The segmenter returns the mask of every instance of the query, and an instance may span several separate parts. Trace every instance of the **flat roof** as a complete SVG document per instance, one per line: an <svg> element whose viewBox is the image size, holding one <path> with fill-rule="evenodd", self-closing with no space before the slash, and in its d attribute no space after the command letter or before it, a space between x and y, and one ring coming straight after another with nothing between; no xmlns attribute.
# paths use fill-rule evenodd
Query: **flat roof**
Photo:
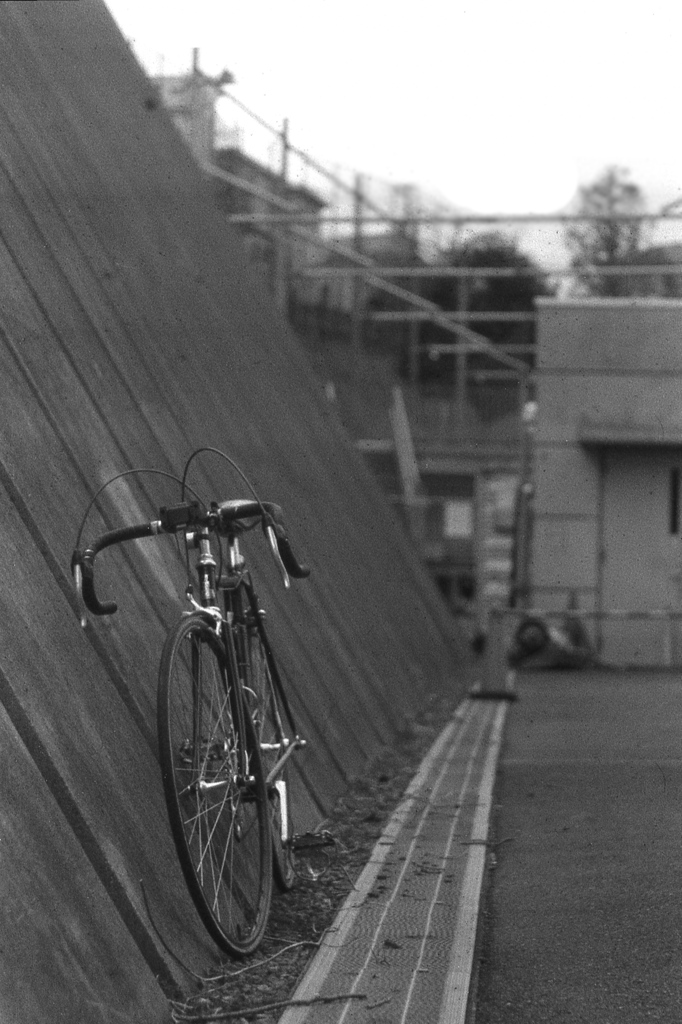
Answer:
<svg viewBox="0 0 682 1024"><path fill-rule="evenodd" d="M658 448L682 448L682 426L671 424L598 421L582 416L578 423L578 440L584 447L591 448L617 447Z"/></svg>

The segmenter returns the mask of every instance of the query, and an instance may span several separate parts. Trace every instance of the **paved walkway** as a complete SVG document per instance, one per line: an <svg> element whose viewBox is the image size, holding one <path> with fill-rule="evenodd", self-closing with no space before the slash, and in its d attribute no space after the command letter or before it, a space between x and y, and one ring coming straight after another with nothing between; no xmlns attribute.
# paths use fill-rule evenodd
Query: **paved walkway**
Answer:
<svg viewBox="0 0 682 1024"><path fill-rule="evenodd" d="M464 1024L468 999L494 779L508 701L466 699L434 745L378 843L369 862L293 998L313 1005L288 1009L279 1024L449 1024Z"/></svg>
<svg viewBox="0 0 682 1024"><path fill-rule="evenodd" d="M313 1003L286 1011L279 1024L580 1024L676 1024L682 1014L682 674L631 672L530 673L515 680L519 702L467 699L431 751L293 998ZM493 783L500 751L492 830L488 835ZM479 914L480 885L488 879L483 915Z"/></svg>
<svg viewBox="0 0 682 1024"><path fill-rule="evenodd" d="M517 679L518 702L510 709L495 800L494 848L497 861L486 902L475 1024L640 1024L651 1021L676 1024L682 1016L682 672L591 672L528 674Z"/></svg>

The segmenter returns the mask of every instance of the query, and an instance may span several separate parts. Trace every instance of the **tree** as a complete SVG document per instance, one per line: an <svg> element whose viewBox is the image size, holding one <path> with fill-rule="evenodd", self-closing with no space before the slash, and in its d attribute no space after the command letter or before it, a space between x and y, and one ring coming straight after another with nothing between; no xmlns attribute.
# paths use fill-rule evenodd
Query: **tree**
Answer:
<svg viewBox="0 0 682 1024"><path fill-rule="evenodd" d="M455 243L442 253L439 262L446 266L474 269L481 268L482 274L462 277L433 277L423 294L445 311L466 311L478 313L534 313L534 301L537 296L552 294L552 289L541 269L532 258L521 250L516 239L497 231L490 231L476 235L465 241ZM445 382L452 377L455 367L455 355L434 356L433 346L443 342L451 343L456 339L437 325L426 323L420 333L420 376L422 380ZM533 344L535 340L535 325L532 320L522 321L478 318L468 325L492 344L509 346ZM469 367L494 367L495 363L483 356L470 358ZM503 272L496 275L484 274L484 268Z"/></svg>
<svg viewBox="0 0 682 1024"><path fill-rule="evenodd" d="M615 267L630 264L643 245L646 221L620 219L624 216L641 216L644 211L644 199L640 187L628 180L630 171L611 165L595 181L579 188L577 213L588 220L570 223L565 230L566 245L572 257L571 264L578 272L584 290L595 296L619 296L625 294L626 282L618 275L606 275L588 271L587 267Z"/></svg>
<svg viewBox="0 0 682 1024"><path fill-rule="evenodd" d="M495 231L489 231L450 247L443 255L443 262L448 266L473 269L484 268L503 271L499 276L483 274L459 279L441 278L434 282L429 297L445 310L463 309L479 313L533 313L535 297L550 294L552 290L541 270L534 260L520 249L516 239ZM533 323L478 320L471 326L494 344L528 344L534 341Z"/></svg>

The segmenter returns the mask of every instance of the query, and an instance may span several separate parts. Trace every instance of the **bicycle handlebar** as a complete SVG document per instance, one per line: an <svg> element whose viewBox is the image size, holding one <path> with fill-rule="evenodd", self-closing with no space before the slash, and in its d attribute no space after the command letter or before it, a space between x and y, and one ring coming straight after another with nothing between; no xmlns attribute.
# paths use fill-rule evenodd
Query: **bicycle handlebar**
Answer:
<svg viewBox="0 0 682 1024"><path fill-rule="evenodd" d="M161 508L159 520L122 528L105 533L83 551L75 549L72 556L71 568L79 591L88 610L96 616L113 615L118 607L115 601L100 602L95 589L94 565L97 554L105 548L121 542L167 533L173 534L182 529L207 526L222 534L230 534L249 527L244 520L257 520L250 525L256 525L260 521L267 536L271 530L275 538L279 554L288 573L295 578L305 578L310 575L309 567L299 562L293 551L284 526L282 507L269 502L245 501L234 501L212 506L208 512L202 512L197 504L182 504L177 506Z"/></svg>
<svg viewBox="0 0 682 1024"><path fill-rule="evenodd" d="M275 537L279 554L288 573L295 578L307 578L310 574L309 567L299 562L292 548L285 528L283 510L279 505L269 502L246 501L224 502L218 509L220 516L220 532L227 532L240 521L257 518L261 521L264 532L271 528Z"/></svg>
<svg viewBox="0 0 682 1024"><path fill-rule="evenodd" d="M100 602L95 591L94 578L94 564L97 554L103 549L114 544L129 540L138 539L159 534L162 528L158 520L135 526L121 528L104 534L82 552L78 549L74 550L71 564L72 572L78 585L80 576L81 591L84 603L92 614L100 616L114 614L118 607L115 601Z"/></svg>

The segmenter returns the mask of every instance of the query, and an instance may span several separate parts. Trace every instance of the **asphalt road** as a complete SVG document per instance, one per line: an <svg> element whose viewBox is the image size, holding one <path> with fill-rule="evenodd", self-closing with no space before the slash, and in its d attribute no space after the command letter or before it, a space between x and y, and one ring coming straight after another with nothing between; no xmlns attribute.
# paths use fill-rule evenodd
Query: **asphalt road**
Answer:
<svg viewBox="0 0 682 1024"><path fill-rule="evenodd" d="M493 831L495 865L488 876L474 1017L476 1024L578 1024L641 1024L652 1021L676 1024L682 1021L682 673L554 673L522 675L516 682L520 700L511 706L498 776Z"/></svg>

